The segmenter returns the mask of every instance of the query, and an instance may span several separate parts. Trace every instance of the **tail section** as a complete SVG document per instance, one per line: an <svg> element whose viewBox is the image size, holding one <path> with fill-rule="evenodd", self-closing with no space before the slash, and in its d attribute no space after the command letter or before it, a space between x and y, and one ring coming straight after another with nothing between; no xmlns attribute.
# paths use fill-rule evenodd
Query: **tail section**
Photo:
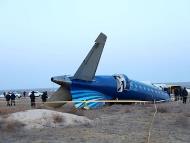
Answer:
<svg viewBox="0 0 190 143"><path fill-rule="evenodd" d="M71 86L72 82L70 78L67 76L57 76L51 78L51 81L56 83L57 84L61 85L59 89L55 92L52 95L48 100L49 101L46 105L53 107L59 107L66 103L65 102L61 103L57 102L60 101L69 101L73 100L75 101L92 100L105 99L109 99L108 97L102 94L97 92L87 91L81 90L83 91L75 91L75 92L71 90ZM101 33L100 34L95 41L95 43L94 45L88 54L85 59L80 66L75 74L72 78L73 79L78 79L86 81L92 81L94 77L100 60L102 53L107 37L105 34ZM106 103L96 103L98 102L92 103L87 103L84 105L83 106L83 102L76 102L75 106L78 108L81 108L87 105L92 108L100 107L101 106L105 104ZM73 93L73 97L72 95Z"/></svg>
<svg viewBox="0 0 190 143"><path fill-rule="evenodd" d="M76 79L78 79L86 81L92 81L94 77L100 60L102 53L107 37L105 34L101 33L100 34L95 41L95 44L94 45L82 63L75 74L73 78Z"/></svg>

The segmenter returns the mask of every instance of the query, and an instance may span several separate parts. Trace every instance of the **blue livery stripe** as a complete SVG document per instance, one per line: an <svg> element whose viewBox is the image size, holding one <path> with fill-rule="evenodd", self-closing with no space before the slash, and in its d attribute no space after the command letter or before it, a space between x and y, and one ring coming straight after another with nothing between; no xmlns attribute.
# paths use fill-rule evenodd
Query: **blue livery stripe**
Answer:
<svg viewBox="0 0 190 143"><path fill-rule="evenodd" d="M71 92L72 96L72 100L75 101L83 101L98 100L109 100L113 98L109 96L107 96L99 92L90 90L72 90ZM97 108L102 106L106 104L102 102L101 103L95 102L85 102L87 103L81 102L75 102L75 107L78 108L84 108L86 106L90 108Z"/></svg>

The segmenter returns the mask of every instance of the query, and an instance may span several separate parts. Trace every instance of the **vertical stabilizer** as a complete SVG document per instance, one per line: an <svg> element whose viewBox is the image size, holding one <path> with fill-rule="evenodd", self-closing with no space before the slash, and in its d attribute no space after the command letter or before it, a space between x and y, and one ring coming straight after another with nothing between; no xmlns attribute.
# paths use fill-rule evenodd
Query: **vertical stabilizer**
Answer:
<svg viewBox="0 0 190 143"><path fill-rule="evenodd" d="M105 34L102 33L101 32L95 41L95 44L94 45L82 63L78 69L74 76L74 79L78 79L88 81L92 81L94 77L100 60L102 53L107 37Z"/></svg>

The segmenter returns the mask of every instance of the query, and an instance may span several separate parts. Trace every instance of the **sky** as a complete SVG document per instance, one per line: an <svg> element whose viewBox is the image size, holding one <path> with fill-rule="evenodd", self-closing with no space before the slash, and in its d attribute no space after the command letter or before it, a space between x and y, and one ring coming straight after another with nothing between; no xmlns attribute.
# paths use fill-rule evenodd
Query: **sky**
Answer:
<svg viewBox="0 0 190 143"><path fill-rule="evenodd" d="M56 85L50 81L51 77L65 74L70 75L74 74L93 45L96 38L100 32L105 33L108 37L96 75L112 75L117 73L126 74L130 79L134 79L140 81L163 82L171 82L190 81L190 39L190 1L188 0L101 0L15 0L0 0L0 90L7 89L15 89L56 87Z"/></svg>

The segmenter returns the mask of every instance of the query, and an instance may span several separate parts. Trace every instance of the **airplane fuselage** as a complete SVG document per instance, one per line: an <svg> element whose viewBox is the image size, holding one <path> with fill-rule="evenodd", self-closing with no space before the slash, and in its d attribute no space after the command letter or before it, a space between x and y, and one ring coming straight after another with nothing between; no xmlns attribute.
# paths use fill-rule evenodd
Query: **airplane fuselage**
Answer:
<svg viewBox="0 0 190 143"><path fill-rule="evenodd" d="M71 94L73 99L82 98L82 97L86 98L87 96L90 97L91 92L87 92L89 91L96 91L98 95L99 92L100 93L107 97L106 99L110 99L127 100L135 100L150 101L154 101L154 100L158 101L162 100L166 100L166 101L170 99L169 95L165 92L153 86L149 85L133 80L128 79L128 77L124 75L118 75L123 77L123 82L121 79L120 84L115 76L95 76L94 80L92 81L84 81L73 79L71 83ZM93 100L93 97L90 99ZM82 92L85 90L86 92Z"/></svg>

